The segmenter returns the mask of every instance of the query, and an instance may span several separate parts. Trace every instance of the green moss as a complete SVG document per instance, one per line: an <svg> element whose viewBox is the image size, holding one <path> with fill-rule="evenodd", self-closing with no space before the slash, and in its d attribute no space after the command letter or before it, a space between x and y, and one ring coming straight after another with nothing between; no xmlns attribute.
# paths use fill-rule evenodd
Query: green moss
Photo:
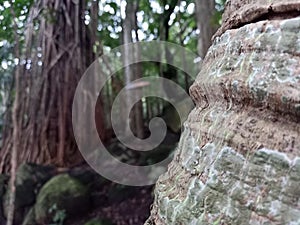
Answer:
<svg viewBox="0 0 300 225"><path fill-rule="evenodd" d="M79 213L87 210L89 205L89 200L86 187L82 183L66 174L62 174L55 177L48 181L42 188L39 193L37 197L37 201L35 205L35 214L37 222L42 222L49 221L54 216L55 212L48 212L55 204L57 206L57 210L65 210L67 216Z"/></svg>
<svg viewBox="0 0 300 225"><path fill-rule="evenodd" d="M49 194L51 195L55 195L58 193L64 192L71 193L81 193L86 191L86 187L85 187L77 180L73 178L66 174L62 174L55 177L45 184L40 192L41 192L41 196L39 198L41 199L47 195Z"/></svg>

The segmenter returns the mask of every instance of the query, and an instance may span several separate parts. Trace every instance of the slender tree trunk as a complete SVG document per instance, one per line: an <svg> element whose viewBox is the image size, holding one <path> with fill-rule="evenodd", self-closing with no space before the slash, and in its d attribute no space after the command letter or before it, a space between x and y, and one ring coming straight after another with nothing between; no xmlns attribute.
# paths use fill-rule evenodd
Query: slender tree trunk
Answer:
<svg viewBox="0 0 300 225"><path fill-rule="evenodd" d="M144 138L144 129L143 110L143 105L141 100L135 104L135 120L136 136L139 138ZM137 14L139 6L139 0L136 0L135 3L134 23L134 28L137 42L140 41L138 33ZM138 79L142 77L142 65L141 63L137 63L135 66L135 79ZM134 56L136 59L140 59L141 55L140 49L138 45L137 44L135 51Z"/></svg>
<svg viewBox="0 0 300 225"><path fill-rule="evenodd" d="M132 42L132 32L131 34L132 28L132 24L130 16L134 13L133 9L133 5L131 1L127 1L125 12L126 17L125 18L122 25L123 27L123 35L124 53L123 58L124 64L129 65L129 64L132 60L132 53L129 49L127 45ZM132 68L132 66L126 66L124 69L124 80L125 86L131 83L133 73ZM126 106L124 107L130 107L131 105L132 97L131 95L132 93L129 89L126 93L125 101L123 101ZM133 117L129 117L131 118L122 118L125 120L130 120L124 124L126 124L126 126L124 132L125 133L126 133L131 129L133 122Z"/></svg>
<svg viewBox="0 0 300 225"><path fill-rule="evenodd" d="M20 86L20 69L19 71L20 66L18 65L16 66L15 75L15 82L16 92L13 107L12 114L13 130L13 134L12 138L13 142L12 147L11 163L11 167L10 174L11 174L10 181L10 188L9 205L8 212L7 225L13 225L14 215L15 204L16 188L15 182L16 182L17 159L17 155L19 150L19 139L20 135L19 132L20 128L18 116L20 100L20 94L19 90ZM16 58L20 59L20 49L19 36L17 32L18 28L16 21L14 19L15 37L15 52ZM16 18L14 9L11 6L11 11L14 18Z"/></svg>
<svg viewBox="0 0 300 225"><path fill-rule="evenodd" d="M215 6L215 0L210 0L206 1L200 0L195 0L195 4L196 8L195 13L196 14L197 26L200 32L200 36L198 40L198 53L202 59L204 58L206 54L208 49L211 45L211 39L218 27L216 27L218 26L213 24L213 15L214 17L216 11Z"/></svg>
<svg viewBox="0 0 300 225"><path fill-rule="evenodd" d="M124 55L124 64L129 64L127 63L133 61L134 57L139 57L139 49L135 49L135 52L130 52L126 45L133 42L132 33L133 31L136 35L136 41L138 41L137 25L136 20L136 14L138 7L138 1L127 1L126 10L126 16L123 22L123 33ZM134 132L137 137L142 138L144 137L144 132L142 112L142 106L140 101L133 107L133 114L131 118L129 118L131 127L135 130ZM133 66L133 65L125 67L125 85L130 84L133 80L138 79L141 75L141 66L142 65L138 64ZM127 92L127 97L126 102L127 106L130 106L136 90L135 91L129 90ZM129 128L127 126L127 131Z"/></svg>
<svg viewBox="0 0 300 225"><path fill-rule="evenodd" d="M165 5L169 5L168 9L164 11L161 22L160 27L160 40L164 41L168 41L169 40L169 36L170 26L169 24L170 18L176 6L180 4L181 0L174 0L170 1L164 0L163 3ZM165 51L165 55L164 56L166 60L169 64L163 65L165 64L160 64L160 76L164 77L164 78L172 80L175 82L177 81L177 70L170 66L173 60L173 56L172 54L166 46L164 50ZM170 90L166 90L166 86L163 82L163 87L164 87L168 96L168 97L172 98L177 94L175 93L174 93Z"/></svg>

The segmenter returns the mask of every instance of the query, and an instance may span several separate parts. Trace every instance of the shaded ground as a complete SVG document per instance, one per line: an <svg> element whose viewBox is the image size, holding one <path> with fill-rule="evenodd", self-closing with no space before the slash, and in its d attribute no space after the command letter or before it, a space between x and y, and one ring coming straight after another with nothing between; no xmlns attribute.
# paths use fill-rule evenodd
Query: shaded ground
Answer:
<svg viewBox="0 0 300 225"><path fill-rule="evenodd" d="M103 184L96 193L93 193L92 199L94 208L90 212L89 214L77 218L73 218L66 222L66 225L82 225L94 218L102 219L106 219L116 225L142 225L150 215L150 211L154 196L152 194L154 186L137 187L126 186L112 183L109 180L104 187ZM109 151L123 162L138 165L143 165L152 164L160 161L167 157L170 152L174 150L179 138L179 134L175 134L168 132L164 140L160 146L152 151L144 153L134 151L126 148L119 142L114 142L108 147Z"/></svg>
<svg viewBox="0 0 300 225"><path fill-rule="evenodd" d="M117 184L110 181L101 176L86 163L82 163L72 168L60 168L50 165L40 165L29 163L25 163L18 168L17 175L18 182L16 188L16 194L15 225L25 224L30 225L37 224L70 225L142 225L149 217L153 197L152 193L154 186L134 187ZM107 147L112 154L121 161L129 164L138 165L146 165L161 161L171 153L175 148L179 135L169 133L161 145L152 151L141 154L133 150L127 148L117 141L113 142ZM6 215L3 209L7 208L9 202L6 195L9 177L1 174L0 185L0 225L6 224L5 219ZM93 223L87 223L94 219L99 222ZM104 220L109 223L99 223ZM84 190L88 190L87 194Z"/></svg>
<svg viewBox="0 0 300 225"><path fill-rule="evenodd" d="M153 186L146 187L127 187L122 191L119 192L119 195L111 199L107 199L106 203L103 204L94 209L87 215L67 221L66 225L82 225L86 222L94 218L107 219L116 225L142 225L149 216L150 214L150 208L153 201L153 196L152 194ZM105 192L109 193L111 190L103 190L103 194ZM109 184L113 186L115 184ZM109 189L109 185L107 188Z"/></svg>

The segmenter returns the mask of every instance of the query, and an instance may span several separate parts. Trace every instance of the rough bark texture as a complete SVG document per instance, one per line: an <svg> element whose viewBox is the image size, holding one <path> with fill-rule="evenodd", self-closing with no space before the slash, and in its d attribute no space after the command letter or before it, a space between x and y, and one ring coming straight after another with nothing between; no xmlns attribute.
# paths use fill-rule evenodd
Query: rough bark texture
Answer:
<svg viewBox="0 0 300 225"><path fill-rule="evenodd" d="M73 97L77 84L84 71L94 60L96 56L93 50L96 38L97 23L92 23L88 26L84 24L84 16L86 10L90 10L92 18L95 14L98 15L97 1L93 1L92 7L88 8L85 0L40 0L35 2L30 11L25 33L25 41L26 51L21 55L20 84L17 91L20 95L18 118L20 136L18 152L18 162L53 163L60 166L66 166L75 164L82 160L80 153L77 149L73 135L71 119L71 113ZM0 172L9 172L9 161L11 157L11 147L13 142L12 135L7 135L3 141L3 146L0 152ZM103 139L103 112L101 115L102 107L99 103L96 108L98 120L96 118L97 128L101 127L99 134ZM7 130L13 130L9 126ZM8 127L11 122L7 121Z"/></svg>
<svg viewBox="0 0 300 225"><path fill-rule="evenodd" d="M155 199L151 216L145 224L228 224L232 225L261 224L292 225L300 224L300 74L300 18L264 20L246 25L235 21L237 14L234 10L244 3L243 9L252 6L264 8L265 1L228 1L222 33L221 37L216 37L204 60L202 69L190 91L196 105L187 122L173 161L169 166L168 172L159 178L155 191ZM227 21L232 21L242 28L224 31ZM287 3L282 3L284 9L290 9ZM294 5L300 1L285 1ZM280 1L272 1L274 6Z"/></svg>
<svg viewBox="0 0 300 225"><path fill-rule="evenodd" d="M249 23L265 19L272 19L282 15L286 18L291 17L299 16L300 4L299 0L284 0L286 1L278 0L227 0L226 4L225 11L222 18L223 22L222 26L217 32L215 36L219 36L227 30L229 29L236 28Z"/></svg>

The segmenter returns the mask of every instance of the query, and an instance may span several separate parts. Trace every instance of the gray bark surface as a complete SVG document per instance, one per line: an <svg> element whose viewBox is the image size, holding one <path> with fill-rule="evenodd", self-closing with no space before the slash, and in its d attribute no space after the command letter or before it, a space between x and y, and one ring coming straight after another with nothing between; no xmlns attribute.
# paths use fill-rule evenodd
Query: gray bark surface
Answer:
<svg viewBox="0 0 300 225"><path fill-rule="evenodd" d="M155 199L150 217L146 224L195 224L199 225L214 224L238 225L287 224L299 224L300 206L300 72L300 33L300 17L284 19L284 13L280 17L249 23L235 29L227 29L217 35L205 58L201 71L190 90L196 106L189 116L174 158L166 174L162 175L158 181L155 190ZM224 17L230 20L236 15L233 11L246 1L229 1ZM247 1L251 5L264 5L262 1ZM275 5L280 2L273 1Z"/></svg>

